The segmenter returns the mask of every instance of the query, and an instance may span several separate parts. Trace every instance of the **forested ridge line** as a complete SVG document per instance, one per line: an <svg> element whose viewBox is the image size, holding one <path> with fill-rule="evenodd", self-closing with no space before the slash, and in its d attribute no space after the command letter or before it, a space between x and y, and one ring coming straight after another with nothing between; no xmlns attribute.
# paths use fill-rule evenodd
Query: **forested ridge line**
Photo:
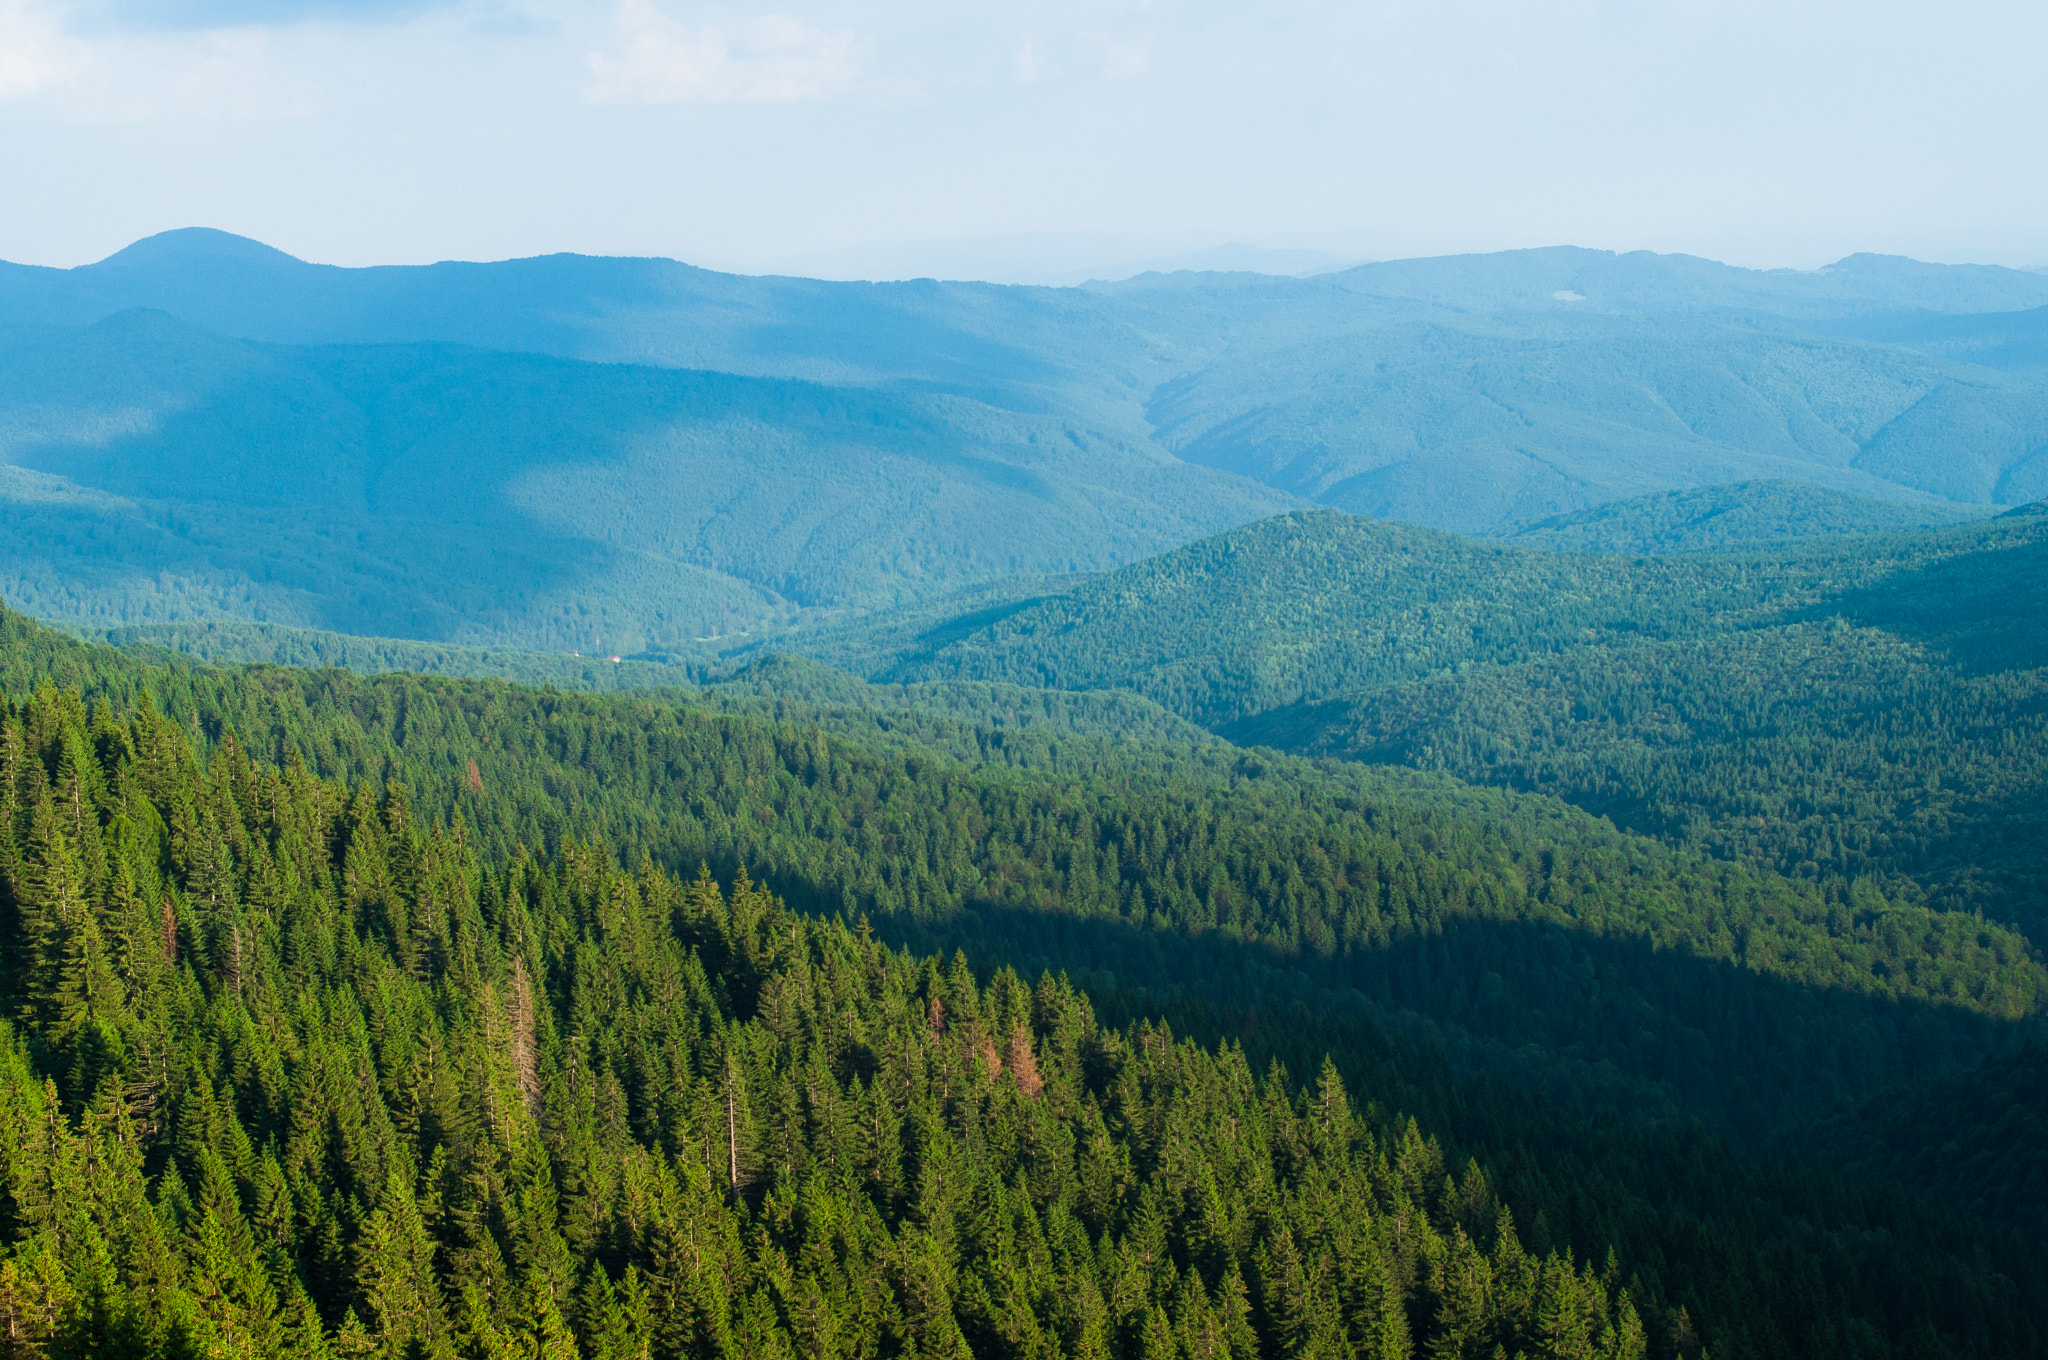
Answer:
<svg viewBox="0 0 2048 1360"><path fill-rule="evenodd" d="M1811 985L1909 999L2016 1021L2040 1011L2048 975L2019 938L1984 923L1855 892L1834 896L1768 874L1671 851L1552 801L1466 788L1441 779L1218 749L1145 745L1052 780L990 762L977 766L911 752L873 753L812 728L702 712L656 698L567 695L495 683L261 668L156 670L59 639L58 657L108 695L154 693L167 714L283 767L296 758L321 777L406 782L426 813L451 820L458 811L488 853L599 835L630 860L644 853L666 865L768 866L813 909L932 922L971 907L1053 911L1266 945L1284 954L1329 960L1360 955L1457 918L1524 922L1623 937Z"/></svg>
<svg viewBox="0 0 2048 1360"><path fill-rule="evenodd" d="M493 862L463 820L431 820L402 788L322 782L297 761L269 767L226 738L202 764L185 733L142 702L127 714L46 688L3 716L0 863L9 937L0 1048L1 1305L8 1349L22 1355L678 1356L1060 1354L1080 1356L1521 1354L1586 1357L1697 1353L1701 1326L1736 1355L1921 1345L2020 1355L2039 1344L2023 1305L2035 1268L2006 1245L1993 1271L1955 1247L1956 1229L1909 1211L1886 1241L1935 1250L1919 1258L1874 1245L1852 1198L1799 1180L1817 1241L1762 1243L1735 1218L1693 1223L1641 1263L1528 1249L1485 1169L1452 1163L1414 1123L1353 1106L1332 1063L1311 1087L1249 1065L1240 1046L1198 1049L1152 1023L1105 1030L1070 985L887 951L856 922L799 917L754 884L619 870L606 850L575 841Z"/></svg>
<svg viewBox="0 0 2048 1360"><path fill-rule="evenodd" d="M1713 636L1780 619L1963 560L1984 560L2039 544L2048 530L2039 517L2011 516L1945 531L1787 544L1730 552L1660 556L1555 552L1493 544L1435 530L1323 510L1293 512L1235 529L1100 576L954 637L941 630L937 647L846 659L851 668L892 680L973 679L1077 690L1130 688L1211 729L1281 706L1445 674L1471 664L1514 664L1613 642Z"/></svg>
<svg viewBox="0 0 2048 1360"><path fill-rule="evenodd" d="M2032 831L2048 805L2048 631L2048 515L2019 513L1949 531L1668 557L1567 554L1505 548L1321 512L1266 521L1106 576L924 651L865 659L879 673L1083 687L1129 687L1241 744L1446 772L1475 783L1554 794L1638 832L1825 885L1866 881L1890 894L2048 934L2048 843Z"/></svg>

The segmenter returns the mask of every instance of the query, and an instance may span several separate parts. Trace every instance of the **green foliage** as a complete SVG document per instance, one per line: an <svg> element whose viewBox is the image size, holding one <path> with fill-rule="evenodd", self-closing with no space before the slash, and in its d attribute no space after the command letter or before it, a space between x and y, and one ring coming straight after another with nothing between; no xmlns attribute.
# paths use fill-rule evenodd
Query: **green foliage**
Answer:
<svg viewBox="0 0 2048 1360"><path fill-rule="evenodd" d="M1913 1087L1890 1090L1870 1099L1860 1109L1823 1123L1809 1136L1816 1153L1862 1177L1900 1182L1940 1202L1960 1205L1983 1218L2032 1232L2048 1208L2048 1051L2035 1044L1966 1073L1953 1074Z"/></svg>
<svg viewBox="0 0 2048 1360"><path fill-rule="evenodd" d="M486 854L600 836L629 860L771 870L784 893L811 911L867 913L901 940L1029 965L1124 973L1124 956L1179 939L1195 952L1156 957L1157 981L1247 1006L1263 995L1320 997L1318 1004L1428 1034L1480 1064L1591 1105L1697 1118L1759 1138L1878 1085L2002 1047L2008 1025L2038 1013L2047 975L2013 934L1856 888L1830 891L1660 848L1549 801L1464 790L1442 779L1244 755L1222 746L1143 745L1055 723L966 724L939 716L785 706L781 717L818 717L858 739L888 733L878 752L839 742L815 728L766 724L782 700L727 698L725 716L652 698L537 693L499 684L329 672L153 670L131 663L96 689L127 703L146 692L187 730L349 782L405 781L425 815L463 819ZM1754 1047L1787 1028L1813 1033L1793 1074L1751 1060ZM70 664L112 655L73 645ZM1046 938L1045 912L1075 924Z"/></svg>
<svg viewBox="0 0 2048 1360"><path fill-rule="evenodd" d="M1566 1283L1499 1257L1496 1200L1535 1232L1534 1250L1634 1262L1597 1278L1610 1303L1625 1279L1666 1351L1695 1327L1762 1354L1927 1328L2016 1354L2034 1343L1999 1278L2034 1278L2027 1248L1915 1207L1740 1159L1699 1131L1640 1137L1448 1075L1432 1047L1565 1099L1764 1130L1876 1085L2001 1046L2006 1026L1982 1013L2031 1013L2044 978L2030 960L1881 904L1831 904L1789 884L1692 862L1543 802L1209 747L1134 744L1086 730L1094 699L1010 694L1020 731L894 709L957 751L870 753L811 729L628 697L545 695L492 683L152 667L9 620L6 687L58 674L92 689L93 705L45 686L0 727L13 795L10 903L63 899L75 865L88 909L13 916L11 1005L71 1127L122 1094L140 1195L171 1243L148 1248L154 1304L93 1314L144 1350L279 1336L299 1353L372 1354L395 1343L552 1353L723 1348L756 1354L897 1341L1000 1349L1063 1316L1079 1353L1283 1335L1324 1345L1334 1317L1394 1347L1443 1327L1470 1338L1608 1325L1543 1303ZM1168 1237L1175 1273L1133 1293L1096 1274L1104 1311L1070 1315L1026 1275L962 1276L961 1241L930 1226L932 1127L893 1103L865 1127L908 1160L859 1161L890 1249L856 1201L830 1258L884 1261L883 1289L808 1283L792 1237L758 1234L781 1183L831 1126L798 1115L820 1079L788 1043L795 1015L830 1048L897 1003L866 991L814 1012L818 959L851 948L852 974L903 977L910 1035L957 1034L950 1058L923 1070L946 1104L981 1072L1035 1109L1060 1088L1059 1026L986 997L972 973L882 953L859 931L802 921L743 884L725 905L653 864L749 863L806 906L986 960L1068 970L1117 1015L1104 1049L1314 1071L1327 1054L1375 1096L1358 1129L1391 1153L1412 1139L1393 1111L1417 1108L1500 1168L1499 1192L1463 1176L1432 1308L1379 1309L1317 1262L1375 1250L1354 1213L1311 1212L1231 1268L1209 1239ZM1096 1272L1110 1209L1154 1185L1138 1131L1244 1118L1167 1082L1147 1123L1097 1094L1063 1135ZM650 1223L642 1173L566 1139L626 1128L742 1216L633 1255L610 1212ZM21 1254L7 1285L68 1345L90 1292ZM66 941L95 938L117 986L69 986ZM677 1293L678 1249L719 1250L721 1284ZM850 733L887 731L890 709L804 706ZM1163 1006L1212 1046L1198 1054L1144 1027ZM684 1031L621 1021L693 999ZM1112 1238L1110 1256L1158 1263L1156 1239ZM988 1124L961 1134L965 1169L984 1165ZM1372 1018L1437 1043L1388 1045ZM1060 1177L1004 1161L1041 1195ZM245 1209L246 1236L226 1212L225 1171ZM944 686L964 707L1005 691ZM644 867L620 877L598 837ZM209 1281L178 1273L202 1249Z"/></svg>
<svg viewBox="0 0 2048 1360"><path fill-rule="evenodd" d="M1560 551L1598 551L1643 554L1708 551L1808 537L1889 534L1946 527L1985 517L1980 508L1933 502L1884 501L1798 482L1766 480L1672 492L1613 502L1536 522L1504 536L1513 545Z"/></svg>
<svg viewBox="0 0 2048 1360"><path fill-rule="evenodd" d="M276 625L212 621L76 630L84 637L171 664L183 658L216 665L267 664L314 669L343 669L369 674L393 671L512 680L521 684L587 691L688 687L706 678L707 662L690 657L636 656L613 662L608 655L575 656L557 653L464 647L391 638L365 637Z"/></svg>
<svg viewBox="0 0 2048 1360"><path fill-rule="evenodd" d="M940 648L885 663L898 676L954 675L1082 688L1129 687L1242 743L1448 772L1466 780L1555 794L1636 831L1847 890L1859 880L1949 910L2048 931L2039 909L2048 866L2035 826L2048 795L2042 728L2044 535L2040 516L2016 515L1939 534L1765 551L1649 558L1521 552L1408 529L1320 514L1272 520L1125 570L1005 617Z"/></svg>
<svg viewBox="0 0 2048 1360"><path fill-rule="evenodd" d="M902 749L944 753L971 764L995 763L1018 768L1071 773L1094 766L1144 767L1165 759L1159 747L1220 747L1220 739L1152 702L1128 692L1066 692L983 682L950 681L916 684L870 684L797 655L771 655L719 673L694 696L692 702L719 711L822 727L869 749Z"/></svg>
<svg viewBox="0 0 2048 1360"><path fill-rule="evenodd" d="M0 1186L7 1206L0 1294L12 1354L100 1353L117 1330L132 1353L614 1356L992 1354L1046 1346L1083 1354L1255 1354L1294 1341L1404 1357L1438 1339L1634 1360L1646 1354L1644 1326L1619 1281L1558 1255L1528 1255L1482 1179L1454 1187L1437 1144L1361 1122L1332 1070L1313 1094L1252 1071L1241 1049L1202 1050L1158 1028L1103 1029L1072 987L897 955L839 923L805 920L750 883L681 882L650 866L629 877L585 846L485 867L462 827L425 826L395 784L378 801L292 770L259 769L226 744L204 772L146 709L125 725L100 714L88 834L115 847L67 917L96 921L122 977L93 1015L113 1052L92 1054L41 974L16 979L22 1028L0 1027ZM63 785L30 768L8 781L9 803L33 792L31 867L6 879L17 946L66 846L48 811ZM7 719L9 733L81 741L77 708L50 694Z"/></svg>
<svg viewBox="0 0 2048 1360"><path fill-rule="evenodd" d="M958 637L944 634L879 663L878 674L891 679L980 678L1066 689L1131 688L1206 726L1221 726L1277 707L1453 672L1459 668L1573 651L1602 638L1670 637L1729 630L1835 589L1880 579L1890 562L1883 552L1783 561L1700 556L1639 560L1608 555L1544 553L1484 544L1437 531L1313 510L1263 521L1116 571L988 621ZM1921 552L1896 548L1917 563Z"/></svg>

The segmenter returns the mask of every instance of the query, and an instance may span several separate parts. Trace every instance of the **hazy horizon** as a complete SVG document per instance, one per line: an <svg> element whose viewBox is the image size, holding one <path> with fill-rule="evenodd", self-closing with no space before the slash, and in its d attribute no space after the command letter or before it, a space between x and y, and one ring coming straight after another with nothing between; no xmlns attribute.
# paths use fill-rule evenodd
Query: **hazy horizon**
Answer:
<svg viewBox="0 0 2048 1360"><path fill-rule="evenodd" d="M664 259L721 273L755 277L785 276L840 282L892 282L919 279L1013 285L1066 287L1123 281L1146 273L1199 272L1246 272L1278 277L1306 278L1371 265L1554 248L1601 249L1564 242L1481 251L1422 254L1371 254L1297 243L1271 247L1189 233L1152 235L1044 232L949 240L878 242L805 253L767 262L648 254L637 257ZM216 231L278 250L276 244L197 223L146 235L95 258L57 265L7 259L0 262L66 270L101 263L142 242L192 231ZM344 262L309 258L284 251L304 263L352 268L443 263L491 263L534 256L454 257L433 260ZM1855 254L1893 254L1854 251L1810 264L1760 266L1696 256L1733 268L1815 273ZM1907 256L1928 263L1982 264L2048 274L2048 266L2009 265L1989 260L1944 260ZM601 257L599 252L568 250L556 253ZM1649 252L1682 257L1690 252Z"/></svg>
<svg viewBox="0 0 2048 1360"><path fill-rule="evenodd" d="M1175 2L980 8L812 0L766 7L632 0L0 0L0 168L16 192L0 227L0 259L73 266L165 229L200 223L249 236L304 258L351 265L501 258L556 252L667 256L734 270L1051 276L1237 246L1360 261L1562 244L1688 253L1751 267L1813 267L1858 251L2024 267L2048 264L2048 179L2024 173L2048 98L2029 67L2048 30L2039 8L1997 4L1941 13L1828 4L1681 9L1596 5L1293 6L1257 13Z"/></svg>

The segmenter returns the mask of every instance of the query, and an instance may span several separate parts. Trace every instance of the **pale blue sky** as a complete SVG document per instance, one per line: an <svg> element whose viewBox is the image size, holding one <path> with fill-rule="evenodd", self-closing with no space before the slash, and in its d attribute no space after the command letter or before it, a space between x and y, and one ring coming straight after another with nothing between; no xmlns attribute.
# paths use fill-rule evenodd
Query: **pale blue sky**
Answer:
<svg viewBox="0 0 2048 1360"><path fill-rule="evenodd" d="M501 257L557 250L665 255L729 267L996 275L1171 256L1231 241L1352 258L1560 243L1689 251L1746 264L1813 266L1858 248L2026 265L2048 264L2047 5L2031 4L1535 3L1423 0L1412 3L808 3L712 6L679 0L0 0L0 258L68 266L174 225L218 225L316 260L350 264Z"/></svg>

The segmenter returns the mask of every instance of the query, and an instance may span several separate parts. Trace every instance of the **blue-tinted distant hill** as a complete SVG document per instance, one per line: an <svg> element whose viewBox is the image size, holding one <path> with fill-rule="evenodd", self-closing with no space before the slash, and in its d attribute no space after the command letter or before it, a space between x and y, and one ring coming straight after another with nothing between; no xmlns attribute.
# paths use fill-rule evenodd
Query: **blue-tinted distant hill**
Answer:
<svg viewBox="0 0 2048 1360"><path fill-rule="evenodd" d="M1825 331L1883 344L1903 346L1989 368L2020 372L2048 371L2048 306L2023 310L1955 315L1915 312L1851 318L1819 328Z"/></svg>
<svg viewBox="0 0 2048 1360"><path fill-rule="evenodd" d="M346 268L308 263L246 238L195 227L147 238L98 263L67 270L0 265L0 319L78 327L134 307L159 310L221 335L287 344L369 344L439 342L595 361L628 362L836 382L921 381L1032 408L1042 406L1044 388L1099 392L1127 375L1102 371L1105 358L1147 365L1146 337L1120 326L1110 305L1083 291L921 281L876 284L722 274L669 260L558 255L497 262Z"/></svg>
<svg viewBox="0 0 2048 1360"><path fill-rule="evenodd" d="M1787 318L2003 313L2048 305L2048 275L1993 267L1933 265L1898 257L1856 254L1822 270L1750 270L1689 256L1562 247L1375 263L1311 278L1222 273L1155 274L1077 289L921 281L880 284L724 274L665 259L556 255L495 262L347 268L305 262L255 241L210 229L188 228L148 237L97 263L66 270L0 263L0 310L15 320L79 326L128 307L154 307L223 333L289 343L359 343L441 340L592 358L626 358L714 367L717 356L847 364L870 371L992 368L1033 350L1037 331L1056 329L1094 347L1143 343L1145 335L1088 335L1080 323L1150 315L1099 301L1174 297L1173 309L1212 330L1221 316L1289 316L1298 329L1302 307L1336 311L1331 299L1401 301L1464 311L1749 312ZM1001 328L1009 342L978 346L963 338Z"/></svg>
<svg viewBox="0 0 2048 1360"><path fill-rule="evenodd" d="M1364 295L1414 300L1469 311L1588 310L1628 313L1743 312L1812 319L1866 314L1874 310L1950 313L1998 312L2048 304L2048 276L1997 267L1930 264L1898 256L1855 254L1819 270L1751 270L1692 256L1557 247L1375 263L1330 276L1330 283Z"/></svg>
<svg viewBox="0 0 2048 1360"><path fill-rule="evenodd" d="M1815 335L1784 324L1695 314L1493 313L1459 316L1438 312L1351 336L1283 346L1219 362L1155 390L1147 410L1159 440L1184 459L1241 474L1339 509L1477 533L1656 491L1764 479L1798 480L1874 497L1938 498L1985 506L2025 502L2048 494L2048 375L2000 372L1914 349Z"/></svg>
<svg viewBox="0 0 2048 1360"><path fill-rule="evenodd" d="M492 352L444 344L284 347L221 338L157 312L126 311L81 330L21 330L0 345L0 524L0 591L23 609L94 626L230 618L442 642L628 653L786 623L803 613L894 605L1006 575L1101 569L1281 507L1286 499L1256 484L1198 469L1063 420L917 389L858 387Z"/></svg>
<svg viewBox="0 0 2048 1360"><path fill-rule="evenodd" d="M1479 534L1656 490L1789 478L1873 497L1940 498L1992 507L2048 495L2048 380L2023 360L2040 347L2048 276L2001 268L1937 265L1863 254L1818 271L1744 270L1691 257L1560 248L1375 264L1302 281L1207 275L1147 276L1103 289L1162 330L1208 316L1228 340L1205 351L1187 373L1154 389L1145 410L1155 438L1178 455L1355 512Z"/></svg>
<svg viewBox="0 0 2048 1360"><path fill-rule="evenodd" d="M248 239L196 227L149 237L100 262L67 271L0 264L0 319L78 326L135 306L158 309L224 335L295 344L446 341L488 348L835 381L917 380L1022 391L1079 387L1101 394L1142 387L1228 357L1365 331L1432 313L1653 314L1743 313L1819 323L1885 315L2000 313L2048 304L2048 276L1988 267L1930 265L1895 257L1855 255L1823 271L1750 271L1692 257L1555 248L1381 263L1308 279L1245 274L1160 274L1082 289L914 281L884 284L727 275L668 260L557 255L499 262L344 268L308 263Z"/></svg>
<svg viewBox="0 0 2048 1360"><path fill-rule="evenodd" d="M1874 499L1993 509L2048 494L2048 371L2017 361L2048 304L2048 276L1857 255L1823 271L1750 271L1681 256L1557 249L1380 264L1311 279L1191 272L1069 290L923 281L882 285L724 275L665 260L562 257L351 270L307 263L239 237L198 230L165 233L77 270L0 266L0 511L11 533L0 585L28 609L95 625L224 617L475 645L634 650L924 600L1012 576L1099 570L1308 502L1489 537L1619 500L1746 481L1795 482Z"/></svg>

